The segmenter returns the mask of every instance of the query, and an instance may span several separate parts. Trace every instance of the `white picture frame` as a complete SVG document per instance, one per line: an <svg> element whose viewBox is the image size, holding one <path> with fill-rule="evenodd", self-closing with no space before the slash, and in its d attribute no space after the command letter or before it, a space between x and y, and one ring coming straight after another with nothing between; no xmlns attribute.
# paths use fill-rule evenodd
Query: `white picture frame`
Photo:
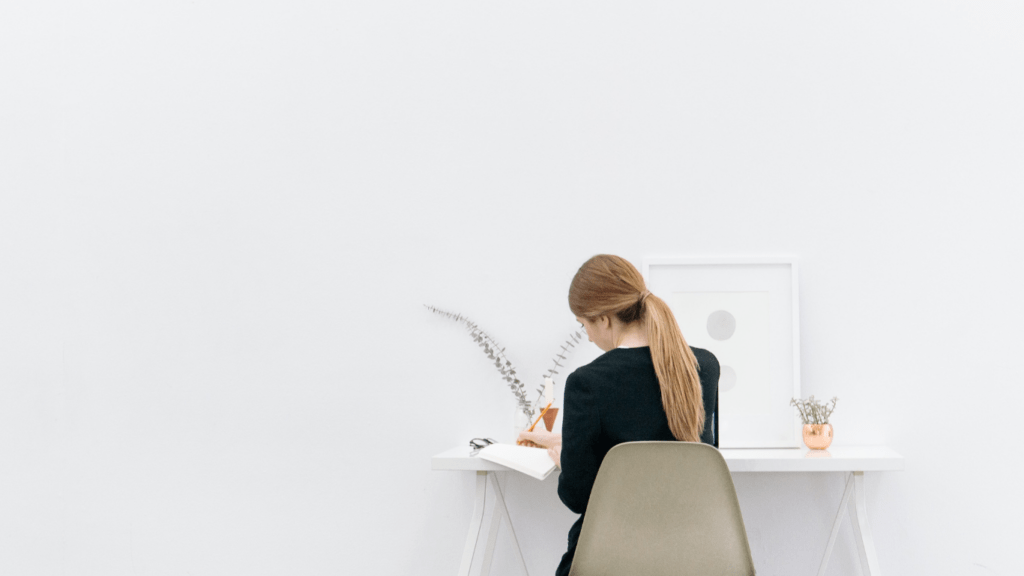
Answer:
<svg viewBox="0 0 1024 576"><path fill-rule="evenodd" d="M651 256L643 259L642 273L648 289L669 304L689 345L711 351L719 360L721 371L715 427L718 448L800 448L802 441L802 422L796 409L790 403L791 398L801 398L799 340L798 262L795 256L765 257L685 257Z"/></svg>

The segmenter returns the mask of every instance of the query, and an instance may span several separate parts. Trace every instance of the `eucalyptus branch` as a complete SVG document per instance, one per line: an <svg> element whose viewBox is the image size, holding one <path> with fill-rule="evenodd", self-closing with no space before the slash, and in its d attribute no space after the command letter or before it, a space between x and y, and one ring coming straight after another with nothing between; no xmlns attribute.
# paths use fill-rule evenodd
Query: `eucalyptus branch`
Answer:
<svg viewBox="0 0 1024 576"><path fill-rule="evenodd" d="M790 405L796 406L801 416L803 424L829 424L829 417L833 411L838 398L834 396L831 400L831 406L827 405L815 400L813 394L807 400L791 399Z"/></svg>
<svg viewBox="0 0 1024 576"><path fill-rule="evenodd" d="M500 346L495 340L481 329L476 324L460 314L456 314L427 305L423 305L430 311L464 324L470 332L471 336L483 350L490 360L494 360L494 364L516 397L520 408L528 418L532 416L533 412L531 404L526 398L525 384L518 379L516 370L504 353L505 348Z"/></svg>
<svg viewBox="0 0 1024 576"><path fill-rule="evenodd" d="M569 335L564 344L560 346L561 350L557 353L553 359L553 365L544 376L544 378L550 378L559 373L555 368L565 368L558 360L567 360L566 354L569 354L571 349L578 343L582 341L583 336L578 330ZM539 407L543 396L543 387L537 388L538 396L535 405Z"/></svg>

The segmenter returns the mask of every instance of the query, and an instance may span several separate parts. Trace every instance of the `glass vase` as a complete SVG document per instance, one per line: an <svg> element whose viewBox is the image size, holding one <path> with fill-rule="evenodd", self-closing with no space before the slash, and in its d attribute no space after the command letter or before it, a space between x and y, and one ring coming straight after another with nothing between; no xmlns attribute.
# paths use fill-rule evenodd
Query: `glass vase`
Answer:
<svg viewBox="0 0 1024 576"><path fill-rule="evenodd" d="M530 416L525 413L520 405L516 403L513 418L513 431L511 443L515 443L517 440L520 432L528 429L532 423Z"/></svg>

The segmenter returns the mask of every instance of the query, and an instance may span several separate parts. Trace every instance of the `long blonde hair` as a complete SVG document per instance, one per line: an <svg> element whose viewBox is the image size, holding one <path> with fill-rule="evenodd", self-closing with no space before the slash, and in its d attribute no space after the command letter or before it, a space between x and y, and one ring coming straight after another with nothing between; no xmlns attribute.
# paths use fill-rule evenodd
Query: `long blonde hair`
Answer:
<svg viewBox="0 0 1024 576"><path fill-rule="evenodd" d="M648 291L642 276L630 262L618 256L601 254L591 258L581 266L571 282L569 293L569 306L574 315L592 320L604 315L614 315L625 324L641 321L645 327L656 375L660 385L662 402L673 437L680 441L699 442L705 423L705 413L697 360L686 342L670 309L664 301Z"/></svg>

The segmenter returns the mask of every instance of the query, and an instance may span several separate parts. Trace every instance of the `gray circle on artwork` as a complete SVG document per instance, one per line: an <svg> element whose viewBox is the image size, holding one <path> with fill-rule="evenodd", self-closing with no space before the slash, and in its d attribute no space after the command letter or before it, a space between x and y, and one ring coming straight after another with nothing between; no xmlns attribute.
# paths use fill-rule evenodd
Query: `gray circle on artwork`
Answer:
<svg viewBox="0 0 1024 576"><path fill-rule="evenodd" d="M723 310L719 310L710 314L707 321L707 330L709 335L713 338L720 341L729 339L735 333L736 325L736 319L730 312Z"/></svg>
<svg viewBox="0 0 1024 576"><path fill-rule="evenodd" d="M719 392L727 392L735 387L737 376L735 371L731 366L722 365L720 369L719 388Z"/></svg>

